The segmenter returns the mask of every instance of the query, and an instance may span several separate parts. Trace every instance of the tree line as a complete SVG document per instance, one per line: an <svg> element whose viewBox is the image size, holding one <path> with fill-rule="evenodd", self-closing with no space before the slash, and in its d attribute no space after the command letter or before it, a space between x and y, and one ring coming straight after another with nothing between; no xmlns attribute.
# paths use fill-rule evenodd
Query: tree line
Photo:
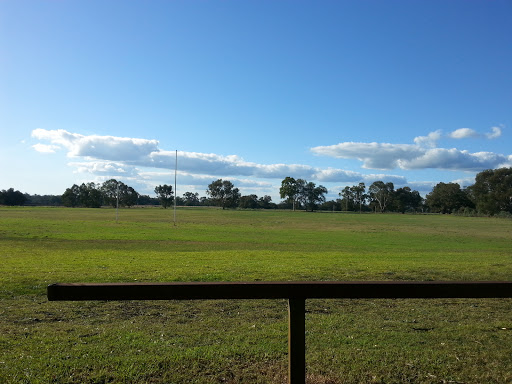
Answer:
<svg viewBox="0 0 512 384"><path fill-rule="evenodd" d="M82 183L80 186L75 184L71 187L66 189L62 196L62 205L69 207L77 207L98 208L104 205L114 206L122 206L130 207L136 205L140 195L131 187L115 179L111 179L101 184L92 182L88 183Z"/></svg>
<svg viewBox="0 0 512 384"><path fill-rule="evenodd" d="M455 183L440 183L435 186L431 193L426 196L426 204L430 207L432 212L449 213L455 213L489 215L512 215L512 168L501 168L499 169L491 169L480 172L476 176L474 184L464 189L460 188L459 184Z"/></svg>
<svg viewBox="0 0 512 384"><path fill-rule="evenodd" d="M512 168L502 168L482 171L476 175L475 184L463 189L456 183L438 183L423 199L418 191L407 186L395 189L392 182L375 181L367 188L365 183L345 187L338 193L339 199L326 201L325 195L329 192L325 187L306 180L287 177L282 180L279 192L283 201L275 204L268 195L259 198L256 194L242 195L239 190L231 181L219 179L209 184L205 196L200 197L198 193L186 192L181 196L176 197L176 206L217 206L222 208L261 209L288 209L369 212L420 212L495 215L512 215ZM174 191L171 185L158 185L154 190L156 197L140 194L133 188L113 178L101 184L92 182L72 185L61 196L47 195L43 196L24 194L12 188L0 191L0 205L37 205L77 207L100 207L105 205L130 207L136 205L159 205L166 208L174 204Z"/></svg>
<svg viewBox="0 0 512 384"><path fill-rule="evenodd" d="M393 182L374 181L367 189L365 183L360 183L357 185L345 187L339 194L340 198L337 201L341 210L348 211L368 212L370 211L383 213L384 212L398 212L402 213L411 212L424 212L427 208L424 203L424 200L418 191L414 190L407 186L395 189Z"/></svg>
<svg viewBox="0 0 512 384"><path fill-rule="evenodd" d="M340 200L326 202L318 208L322 209L352 211L395 212L426 212L447 214L451 213L469 215L512 215L512 168L488 169L477 174L473 185L462 189L458 183L439 183L433 187L432 191L422 198L419 192L407 187L395 189L392 182L374 181L367 190L364 183L345 187L339 194Z"/></svg>

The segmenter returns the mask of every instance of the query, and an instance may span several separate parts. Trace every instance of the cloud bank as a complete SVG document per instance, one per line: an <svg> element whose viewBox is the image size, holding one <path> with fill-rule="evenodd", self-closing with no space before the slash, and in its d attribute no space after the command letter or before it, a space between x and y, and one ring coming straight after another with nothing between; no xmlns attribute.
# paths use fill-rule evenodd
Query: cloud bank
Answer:
<svg viewBox="0 0 512 384"><path fill-rule="evenodd" d="M154 186L171 179L175 165L175 152L161 149L157 140L95 135L83 135L62 130L35 129L31 136L40 142L32 146L35 151L48 154L64 151L70 160L68 164L75 169L76 174L92 175L99 181L111 178L123 178L152 191ZM440 131L432 132L425 136L419 136L413 139L414 144L347 142L311 148L313 154L336 158L355 159L361 162L364 169L385 170L411 170L438 169L456 171L478 172L485 169L512 166L512 156L488 152L471 152L454 148L441 148L436 145L443 138L458 140L470 138L494 139L502 135L501 127L492 127L489 133L480 134L469 128L460 128L445 135ZM274 190L281 180L288 176L310 180L320 183L339 183L339 185L363 182L370 184L377 179L399 185L416 185L431 189L434 184L430 182L408 182L405 177L386 173L364 173L330 167L320 168L302 164L263 164L247 161L237 155L224 156L220 154L178 151L180 181L183 185L196 186L201 189L216 178L229 178L244 186L267 191Z"/></svg>
<svg viewBox="0 0 512 384"><path fill-rule="evenodd" d="M158 150L158 141L134 138L124 138L120 137L92 135L88 136L68 132L64 130L51 130L37 129L32 132L32 137L42 140L47 140L51 142L54 150L62 147L68 150L68 157L84 157L96 159L111 160L121 160L125 161L128 159L132 160L141 159L151 153ZM34 148L39 151L44 148L40 144L36 144Z"/></svg>
<svg viewBox="0 0 512 384"><path fill-rule="evenodd" d="M31 136L39 140L49 141L50 145L39 143L32 146L37 151L47 153L65 149L69 158L80 158L84 161L72 161L68 164L76 169L76 173L89 173L103 178L112 177L122 177L130 179L148 179L171 174L167 172L149 172L144 169L152 169L173 170L175 166L175 151L160 150L158 141L143 139L93 135L89 136L73 133L63 130L53 130L35 129ZM405 183L406 179L401 176L380 174L374 175L368 175L356 172L333 168L323 169L301 164L260 164L246 161L237 155L223 156L217 154L179 151L179 171L189 182L204 185L207 180L211 181L213 177L237 177L240 182L249 182L247 178L264 179L276 179L281 180L288 176L323 182L349 182L373 181L377 178L398 183ZM251 183L258 185L258 180Z"/></svg>
<svg viewBox="0 0 512 384"><path fill-rule="evenodd" d="M471 152L454 148L449 149L437 147L437 143L443 136L441 131L430 132L427 136L419 136L414 139L414 144L343 142L338 144L311 148L312 152L318 155L348 159L356 159L362 162L362 168L387 170L396 169L408 170L431 169L440 169L444 170L477 172L486 169L512 166L512 156L488 152ZM492 139L501 136L501 129L494 126L489 134L481 135L472 129L466 128L457 129L445 136L454 139L477 138L485 137Z"/></svg>

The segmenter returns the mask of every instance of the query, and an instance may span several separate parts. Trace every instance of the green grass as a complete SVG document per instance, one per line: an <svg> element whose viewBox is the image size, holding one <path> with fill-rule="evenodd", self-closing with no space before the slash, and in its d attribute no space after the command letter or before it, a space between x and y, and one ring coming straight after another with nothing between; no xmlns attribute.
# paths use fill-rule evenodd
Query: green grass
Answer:
<svg viewBox="0 0 512 384"><path fill-rule="evenodd" d="M149 302L47 302L46 285L56 282L359 280L512 280L512 220L458 217L443 215L399 215L316 213L272 211L228 211L200 208L178 209L178 226L173 226L172 211L160 209L123 209L116 224L114 209L0 208L0 382L13 383L285 383L287 371L287 305L285 300ZM512 382L512 300L307 300L307 349L308 383L503 383Z"/></svg>

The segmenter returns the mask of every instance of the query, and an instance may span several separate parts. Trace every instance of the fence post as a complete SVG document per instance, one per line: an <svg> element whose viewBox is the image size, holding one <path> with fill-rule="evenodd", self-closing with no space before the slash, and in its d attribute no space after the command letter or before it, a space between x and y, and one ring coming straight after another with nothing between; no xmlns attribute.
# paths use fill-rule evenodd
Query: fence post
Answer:
<svg viewBox="0 0 512 384"><path fill-rule="evenodd" d="M305 344L305 299L290 299L288 300L289 306L289 335L288 340L289 370L288 375L289 379L288 384L305 384L306 373Z"/></svg>

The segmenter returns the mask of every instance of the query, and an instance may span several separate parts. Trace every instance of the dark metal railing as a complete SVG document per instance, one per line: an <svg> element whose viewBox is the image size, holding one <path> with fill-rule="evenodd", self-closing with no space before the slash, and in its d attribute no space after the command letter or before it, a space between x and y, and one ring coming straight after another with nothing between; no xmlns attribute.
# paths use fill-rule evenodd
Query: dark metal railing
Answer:
<svg viewBox="0 0 512 384"><path fill-rule="evenodd" d="M289 307L289 336L288 340L289 360L289 372L288 379L290 384L305 383L306 374L305 365L305 299L334 298L356 299L369 298L375 299L392 298L424 299L433 298L512 298L512 282L397 282L393 281L379 282L339 282L323 281L321 282L202 282L168 283L61 283L48 285L48 300L53 301L113 300L166 300L225 299L288 299Z"/></svg>

